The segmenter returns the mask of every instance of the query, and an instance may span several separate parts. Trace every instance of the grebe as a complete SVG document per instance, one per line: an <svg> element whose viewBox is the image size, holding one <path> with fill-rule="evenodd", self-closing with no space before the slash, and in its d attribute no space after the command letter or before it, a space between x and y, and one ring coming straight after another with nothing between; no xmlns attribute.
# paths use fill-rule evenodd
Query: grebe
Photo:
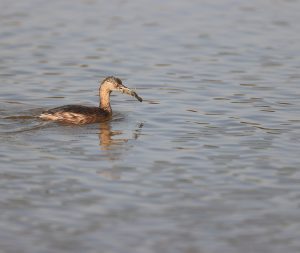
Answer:
<svg viewBox="0 0 300 253"><path fill-rule="evenodd" d="M101 83L99 89L99 94L100 100L99 107L90 107L79 105L67 105L51 109L44 112L38 117L45 120L61 121L62 122L76 124L85 124L99 122L109 119L112 115L112 111L110 103L110 93L113 91L118 91L135 97L138 101L142 102L142 98L137 95L138 94L122 84L122 81L118 78L111 76L104 79Z"/></svg>

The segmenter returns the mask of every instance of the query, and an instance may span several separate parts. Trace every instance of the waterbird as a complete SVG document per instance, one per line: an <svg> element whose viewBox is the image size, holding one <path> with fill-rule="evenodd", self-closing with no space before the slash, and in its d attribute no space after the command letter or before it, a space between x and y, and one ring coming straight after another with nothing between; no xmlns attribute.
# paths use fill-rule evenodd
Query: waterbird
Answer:
<svg viewBox="0 0 300 253"><path fill-rule="evenodd" d="M39 119L57 121L61 122L75 124L87 124L91 123L102 122L108 119L112 116L112 111L110 103L110 95L112 91L117 91L135 97L138 101L142 102L143 100L136 92L125 86L119 78L112 76L108 76L100 83L99 92L99 97L100 102L98 107L92 107L80 105L66 105L58 107L43 112L39 115Z"/></svg>

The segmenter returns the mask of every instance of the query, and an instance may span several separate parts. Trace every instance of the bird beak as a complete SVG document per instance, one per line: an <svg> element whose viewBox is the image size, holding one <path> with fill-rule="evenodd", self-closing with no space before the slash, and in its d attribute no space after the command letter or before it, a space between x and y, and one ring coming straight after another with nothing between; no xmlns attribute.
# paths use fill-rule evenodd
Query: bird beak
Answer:
<svg viewBox="0 0 300 253"><path fill-rule="evenodd" d="M143 100L142 98L138 96L138 94L134 91L123 85L119 88L119 91L122 93L124 93L134 97L139 101L142 102Z"/></svg>

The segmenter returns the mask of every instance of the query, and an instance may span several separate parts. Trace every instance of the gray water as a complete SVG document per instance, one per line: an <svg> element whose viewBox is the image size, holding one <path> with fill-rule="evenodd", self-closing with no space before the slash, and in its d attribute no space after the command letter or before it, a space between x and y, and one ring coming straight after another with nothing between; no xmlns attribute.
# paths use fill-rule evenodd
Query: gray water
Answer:
<svg viewBox="0 0 300 253"><path fill-rule="evenodd" d="M106 1L88 0L60 1L30 0L22 1L0 0L0 143L0 253L119 252L205 253L300 252L300 116L299 112L300 74L300 2L291 0L239 1L235 0L143 1ZM135 89L145 102L141 103L128 96L114 93L111 98L114 113L112 121L82 126L76 126L43 121L35 117L45 109L66 104L98 105L98 81L109 75L119 76L127 86Z"/></svg>

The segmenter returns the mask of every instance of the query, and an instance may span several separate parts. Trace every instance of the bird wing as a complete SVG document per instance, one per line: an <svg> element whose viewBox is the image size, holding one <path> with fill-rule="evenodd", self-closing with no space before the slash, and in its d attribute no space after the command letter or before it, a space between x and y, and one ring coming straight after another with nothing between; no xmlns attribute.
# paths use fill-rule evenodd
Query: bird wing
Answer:
<svg viewBox="0 0 300 253"><path fill-rule="evenodd" d="M100 108L96 107L90 107L79 105L67 105L58 107L48 110L43 113L54 114L58 112L67 112L79 114L92 114L99 113Z"/></svg>

